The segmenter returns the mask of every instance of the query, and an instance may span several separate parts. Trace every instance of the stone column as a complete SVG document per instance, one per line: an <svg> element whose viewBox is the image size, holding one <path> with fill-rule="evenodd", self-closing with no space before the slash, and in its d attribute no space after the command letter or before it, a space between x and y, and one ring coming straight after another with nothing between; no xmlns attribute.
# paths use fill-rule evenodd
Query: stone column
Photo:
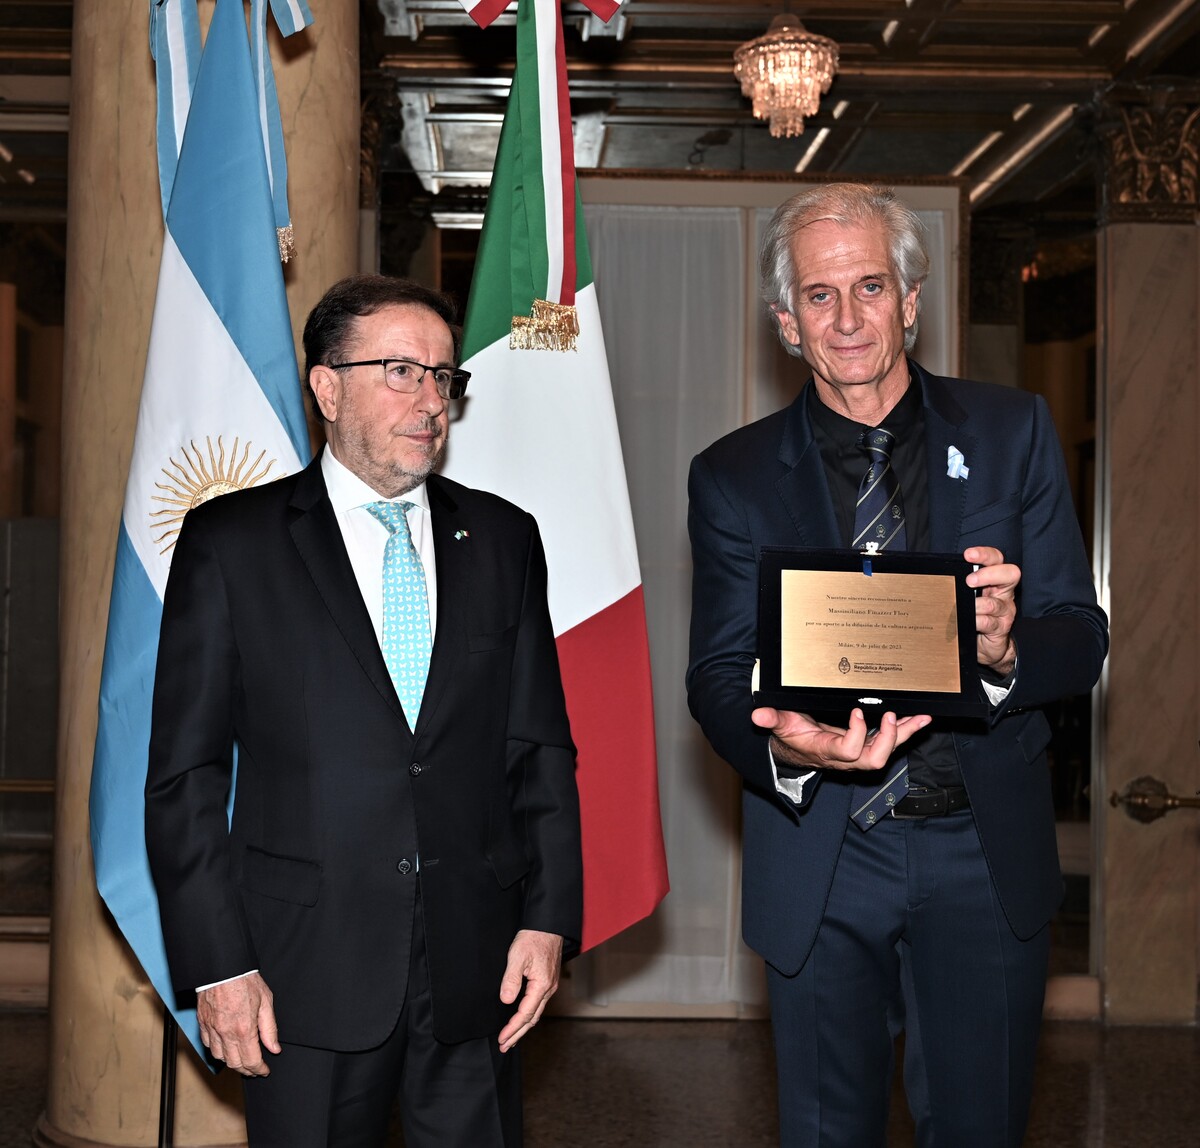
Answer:
<svg viewBox="0 0 1200 1148"><path fill-rule="evenodd" d="M1200 90L1161 86L1113 93L1102 130L1106 151L1104 214L1099 239L1099 362L1102 530L1096 559L1111 619L1112 646L1103 689L1105 718L1101 766L1094 776L1101 884L1095 955L1103 982L1105 1017L1115 1023L1194 1023L1197 1007L1200 812L1185 809L1141 823L1104 800L1143 776L1157 778L1172 793L1193 797L1200 788L1200 582L1196 575L1200 551L1200 388L1198 384L1200 289L1197 166L1200 155Z"/></svg>
<svg viewBox="0 0 1200 1148"><path fill-rule="evenodd" d="M161 1035L160 1004L95 892L88 833L87 804L112 565L151 320L163 234L155 160L155 93L144 0L75 0L73 29L70 171L62 458L61 571L61 683L50 1006L50 1070L47 1106L33 1137L36 1144L78 1147L151 1145L157 1142ZM297 254L288 271L289 296L296 325L329 282L354 269L358 170L358 10L355 0L326 0L311 29L274 48L289 156ZM226 1072L214 1080L187 1048L179 1054L175 1145L232 1145L244 1141L238 1078ZM205 24L212 2L201 5Z"/></svg>

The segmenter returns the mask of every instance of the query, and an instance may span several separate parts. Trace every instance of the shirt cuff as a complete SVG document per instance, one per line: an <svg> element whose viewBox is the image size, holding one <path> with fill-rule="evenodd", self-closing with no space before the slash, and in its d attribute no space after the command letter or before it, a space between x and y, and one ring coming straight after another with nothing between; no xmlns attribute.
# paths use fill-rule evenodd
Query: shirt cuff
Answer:
<svg viewBox="0 0 1200 1148"><path fill-rule="evenodd" d="M772 751L768 744L768 752L775 788L779 793L798 805L803 803L803 792L805 783L816 774L816 770L805 771L793 776L781 776Z"/></svg>
<svg viewBox="0 0 1200 1148"><path fill-rule="evenodd" d="M814 775L815 770L799 771L782 777L768 742L768 753L774 785L779 793L798 805L803 804L803 791L806 781ZM751 692L757 692L759 684L760 662L756 659L753 666L751 680Z"/></svg>
<svg viewBox="0 0 1200 1148"><path fill-rule="evenodd" d="M244 973L215 982L197 987L195 990L197 993L225 984L241 979L258 972L258 969L252 969Z"/></svg>
<svg viewBox="0 0 1200 1148"><path fill-rule="evenodd" d="M1006 700L1016 681L1018 666L1015 662L1012 671L1004 678L999 681L989 680L998 677L994 673L986 674L981 670L981 684L993 708L1000 706Z"/></svg>

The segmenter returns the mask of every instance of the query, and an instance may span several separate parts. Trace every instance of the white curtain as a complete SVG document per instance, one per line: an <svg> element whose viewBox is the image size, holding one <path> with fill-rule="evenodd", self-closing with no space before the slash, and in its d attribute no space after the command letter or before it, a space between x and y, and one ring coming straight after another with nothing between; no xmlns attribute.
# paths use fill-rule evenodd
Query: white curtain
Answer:
<svg viewBox="0 0 1200 1148"><path fill-rule="evenodd" d="M705 1006L717 1012L762 999L760 963L740 943L739 785L733 770L713 754L687 710L683 680L687 657L691 569L686 527L686 477L692 456L745 419L746 248L744 214L741 210L597 206L585 211L635 522L647 609L654 687L661 798L672 891L655 915L582 959L571 973L576 996L617 1011L627 1004Z"/></svg>
<svg viewBox="0 0 1200 1148"><path fill-rule="evenodd" d="M922 289L918 338L912 354L923 367L935 374L952 376L958 373L958 365L952 352L954 334L949 317L958 313L949 296L949 283L941 270L952 262L957 262L958 251L947 252L947 221L944 212L917 210L917 214L925 225L925 245L930 261L930 273Z"/></svg>

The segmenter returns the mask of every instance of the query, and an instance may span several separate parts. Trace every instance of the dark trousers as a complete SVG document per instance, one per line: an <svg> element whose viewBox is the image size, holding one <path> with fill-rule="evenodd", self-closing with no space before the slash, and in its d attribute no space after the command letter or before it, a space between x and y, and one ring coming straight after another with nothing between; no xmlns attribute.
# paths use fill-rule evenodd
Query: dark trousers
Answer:
<svg viewBox="0 0 1200 1148"><path fill-rule="evenodd" d="M881 1148L885 1145L895 1036L905 1027L905 1086L916 1123L918 1148L1017 1148L1027 1123L1048 959L1048 929L1023 943L1012 934L994 892L973 817L968 811L914 821L886 818L865 834L849 823L816 945L799 973L790 978L767 966L771 1011L777 1056L782 1145L786 1148Z"/></svg>
<svg viewBox="0 0 1200 1148"><path fill-rule="evenodd" d="M523 1141L518 1050L500 1054L495 1036L453 1044L440 1043L434 1036L423 923L418 897L406 998L395 1029L382 1046L362 1052L344 1053L284 1043L280 1055L265 1054L271 1075L244 1081L249 1148L379 1148L385 1143L393 1102L399 1093L406 1148L518 1148Z"/></svg>

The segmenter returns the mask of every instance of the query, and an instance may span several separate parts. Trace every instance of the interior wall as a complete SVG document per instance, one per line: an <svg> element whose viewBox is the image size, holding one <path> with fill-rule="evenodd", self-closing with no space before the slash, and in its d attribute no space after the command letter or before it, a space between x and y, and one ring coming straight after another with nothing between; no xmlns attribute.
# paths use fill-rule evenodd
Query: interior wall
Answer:
<svg viewBox="0 0 1200 1148"><path fill-rule="evenodd" d="M1076 506L1079 510L1085 538L1091 539L1094 472L1093 462L1096 432L1095 417L1095 369L1096 339L1093 332L1074 339L1028 344L1023 348L1022 387L1043 396L1049 407L1067 464Z"/></svg>
<svg viewBox="0 0 1200 1148"><path fill-rule="evenodd" d="M966 376L972 379L992 382L1012 387L1020 387L1022 383L1023 357L1023 343L1020 327L1014 324L991 324L971 323L968 328L967 361Z"/></svg>

